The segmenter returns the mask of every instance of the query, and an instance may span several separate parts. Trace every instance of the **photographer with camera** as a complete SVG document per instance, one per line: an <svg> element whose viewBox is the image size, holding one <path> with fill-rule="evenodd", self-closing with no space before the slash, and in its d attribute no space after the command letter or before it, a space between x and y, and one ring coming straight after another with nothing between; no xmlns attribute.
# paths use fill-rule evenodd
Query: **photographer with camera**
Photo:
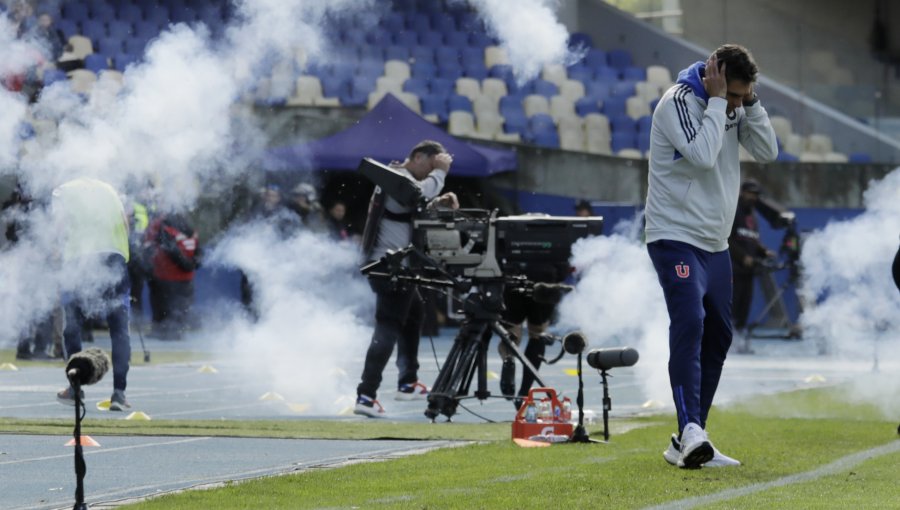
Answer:
<svg viewBox="0 0 900 510"><path fill-rule="evenodd" d="M399 376L396 400L425 400L430 390L418 380L418 351L420 331L423 318L423 303L415 285L370 279L370 284L376 296L375 329L367 352L361 381L357 388L357 399L353 413L374 418L385 417L385 410L375 398L382 379L382 374L396 343ZM407 247L412 239L412 223L416 206L404 206L377 186L371 199L362 244L364 262L378 260L389 251ZM426 140L417 144L402 163L392 162L390 166L395 170L408 176L420 188L422 196L436 205L456 209L460 206L455 194L449 193L439 196L453 159L439 142Z"/></svg>
<svg viewBox="0 0 900 510"><path fill-rule="evenodd" d="M753 293L754 282L756 275L774 265L776 254L764 246L760 239L759 222L755 211L762 189L755 180L747 179L742 183L733 227L728 241L733 271L733 327L738 336L737 353L751 353L749 335L746 329Z"/></svg>

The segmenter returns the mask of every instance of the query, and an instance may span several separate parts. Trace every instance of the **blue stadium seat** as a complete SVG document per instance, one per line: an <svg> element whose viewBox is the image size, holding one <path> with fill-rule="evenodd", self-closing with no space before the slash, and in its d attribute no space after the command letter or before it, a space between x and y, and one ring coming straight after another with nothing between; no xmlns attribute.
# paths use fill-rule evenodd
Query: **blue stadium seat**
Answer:
<svg viewBox="0 0 900 510"><path fill-rule="evenodd" d="M451 79L440 77L430 79L430 90L432 94L448 97L455 93L456 78Z"/></svg>
<svg viewBox="0 0 900 510"><path fill-rule="evenodd" d="M610 127L613 132L622 132L637 133L637 121L626 115L611 115L607 114L610 122Z"/></svg>
<svg viewBox="0 0 900 510"><path fill-rule="evenodd" d="M225 21L224 13L222 6L215 3L201 6L198 12L198 18L205 23L208 24Z"/></svg>
<svg viewBox="0 0 900 510"><path fill-rule="evenodd" d="M525 115L522 103L522 96L516 95L509 95L499 98L499 113L505 117L509 117L518 114Z"/></svg>
<svg viewBox="0 0 900 510"><path fill-rule="evenodd" d="M602 50L595 48L591 48L585 56L584 61L585 65L592 69L596 69L602 66L608 66L607 58L607 54Z"/></svg>
<svg viewBox="0 0 900 510"><path fill-rule="evenodd" d="M651 113L652 114L655 110L655 109L658 104L660 100L660 98L655 98L657 99L652 100L649 105Z"/></svg>
<svg viewBox="0 0 900 510"><path fill-rule="evenodd" d="M530 93L542 95L548 98L559 94L559 89L557 85L549 81L541 79L535 79L528 84L528 88Z"/></svg>
<svg viewBox="0 0 900 510"><path fill-rule="evenodd" d="M528 128L531 133L538 133L548 131L556 131L556 126L553 117L548 114L538 113L528 118Z"/></svg>
<svg viewBox="0 0 900 510"><path fill-rule="evenodd" d="M408 30L397 32L392 34L392 38L393 44L403 46L412 47L418 45L418 37L416 32Z"/></svg>
<svg viewBox="0 0 900 510"><path fill-rule="evenodd" d="M600 113L601 109L597 98L590 96L585 96L576 100L575 105L576 113L582 117L591 113Z"/></svg>
<svg viewBox="0 0 900 510"><path fill-rule="evenodd" d="M611 135L611 147L613 154L623 149L629 148L636 149L637 147L636 132L617 132L613 131Z"/></svg>
<svg viewBox="0 0 900 510"><path fill-rule="evenodd" d="M488 77L489 75L487 68L483 62L473 62L464 64L463 69L463 75L480 81Z"/></svg>
<svg viewBox="0 0 900 510"><path fill-rule="evenodd" d="M848 161L852 163L864 164L865 163L872 163L872 157L868 153L860 152L856 152L848 155Z"/></svg>
<svg viewBox="0 0 900 510"><path fill-rule="evenodd" d="M454 80L460 77L464 74L463 68L457 63L453 63L449 65L444 65L438 66L437 71L437 77L450 80Z"/></svg>
<svg viewBox="0 0 900 510"><path fill-rule="evenodd" d="M81 34L94 41L107 36L107 34L105 22L96 20L85 20L81 22Z"/></svg>
<svg viewBox="0 0 900 510"><path fill-rule="evenodd" d="M340 96L342 105L349 106L360 106L366 104L369 94L374 91L376 84L377 76L355 76L352 80L349 87L345 91L344 96Z"/></svg>
<svg viewBox="0 0 900 510"><path fill-rule="evenodd" d="M503 114L504 120L504 133L517 133L521 135L525 134L527 130L527 118L523 112L511 112L508 114Z"/></svg>
<svg viewBox="0 0 900 510"><path fill-rule="evenodd" d="M61 30L66 38L70 37L79 33L79 30L77 22L69 19L62 18L55 21L55 23L58 29Z"/></svg>
<svg viewBox="0 0 900 510"><path fill-rule="evenodd" d="M118 39L120 41L132 36L135 32L132 24L128 22L119 20L113 20L108 23L107 28L108 34L110 37Z"/></svg>
<svg viewBox="0 0 900 510"><path fill-rule="evenodd" d="M89 54L84 58L84 67L98 75L103 70L109 69L109 65L107 61L107 57L104 55L95 53Z"/></svg>
<svg viewBox="0 0 900 510"><path fill-rule="evenodd" d="M419 41L421 45L433 48L443 46L444 42L443 35L441 32L435 31L428 31L420 33L419 37Z"/></svg>
<svg viewBox="0 0 900 510"><path fill-rule="evenodd" d="M353 29L346 29L341 31L340 36L341 41L343 41L344 45L357 47L360 46L367 45L365 38L366 35L365 32Z"/></svg>
<svg viewBox="0 0 900 510"><path fill-rule="evenodd" d="M449 114L446 97L439 95L429 95L425 96L420 96L420 103L422 114L427 115L431 114L436 115L441 123L447 122Z"/></svg>
<svg viewBox="0 0 900 510"><path fill-rule="evenodd" d="M117 15L117 19L131 23L135 23L144 19L143 13L140 7L134 4L122 2Z"/></svg>
<svg viewBox="0 0 900 510"><path fill-rule="evenodd" d="M579 32L574 33L570 34L568 44L570 48L575 49L582 47L588 49L593 48L593 42L591 36L585 33Z"/></svg>
<svg viewBox="0 0 900 510"><path fill-rule="evenodd" d="M637 119L637 129L639 133L644 133L644 132L648 133L651 131L652 123L652 116L648 115L644 115Z"/></svg>
<svg viewBox="0 0 900 510"><path fill-rule="evenodd" d="M615 49L607 52L607 58L608 64L612 67L622 71L631 66L632 66L632 58L629 51L622 49Z"/></svg>
<svg viewBox="0 0 900 510"><path fill-rule="evenodd" d="M468 46L468 34L464 32L455 30L453 31L448 31L444 33L444 39L447 46L455 47L460 48ZM482 56L483 59L483 53Z"/></svg>
<svg viewBox="0 0 900 510"><path fill-rule="evenodd" d="M160 26L152 21L142 21L134 24L134 29L133 36L146 41L158 36L160 32Z"/></svg>
<svg viewBox="0 0 900 510"><path fill-rule="evenodd" d="M389 33L396 33L405 30L405 18L402 13L392 12L384 18L382 18L380 22L385 31Z"/></svg>
<svg viewBox="0 0 900 510"><path fill-rule="evenodd" d="M508 86L514 80L514 76L512 66L505 64L498 64L491 67L488 71L489 76L492 77L501 79L507 82Z"/></svg>
<svg viewBox="0 0 900 510"><path fill-rule="evenodd" d="M182 3L174 3L169 5L170 11L170 21L173 23L191 23L197 20L196 10Z"/></svg>
<svg viewBox="0 0 900 510"><path fill-rule="evenodd" d="M462 63L460 57L461 57L459 49L447 46L441 46L434 49L434 54L435 60L439 67L445 64L451 63L458 64Z"/></svg>
<svg viewBox="0 0 900 510"><path fill-rule="evenodd" d="M411 76L416 77L425 78L427 79L432 77L436 74L437 70L436 65L432 62L415 62L410 66Z"/></svg>
<svg viewBox="0 0 900 510"><path fill-rule="evenodd" d="M350 81L343 77L331 75L327 75L319 78L322 85L323 93L324 97L330 97L347 98L351 97L351 88Z"/></svg>
<svg viewBox="0 0 900 510"><path fill-rule="evenodd" d="M410 49L404 46L390 45L386 47L385 46L384 55L385 60L399 60L405 62L409 61L410 55Z"/></svg>
<svg viewBox="0 0 900 510"><path fill-rule="evenodd" d="M94 3L90 5L91 19L107 22L116 18L115 9L110 4L104 3Z"/></svg>
<svg viewBox="0 0 900 510"><path fill-rule="evenodd" d="M484 48L488 46L495 45L496 41L489 36L483 31L474 31L469 34L469 46Z"/></svg>
<svg viewBox="0 0 900 510"><path fill-rule="evenodd" d="M473 107L471 101L468 97L457 94L453 94L448 97L448 110L452 112L453 111L465 111L471 113L473 112Z"/></svg>
<svg viewBox="0 0 900 510"><path fill-rule="evenodd" d="M43 82L44 86L48 86L53 83L61 81L64 82L68 79L67 74L63 71L56 69L46 69L43 74Z"/></svg>
<svg viewBox="0 0 900 510"><path fill-rule="evenodd" d="M411 51L411 58L414 63L425 63L434 65L436 64L434 50L432 47L424 46L414 46Z"/></svg>
<svg viewBox="0 0 900 510"><path fill-rule="evenodd" d="M414 12L408 14L406 18L406 26L408 30L419 32L431 30L431 21L428 14L420 12Z"/></svg>
<svg viewBox="0 0 900 510"><path fill-rule="evenodd" d="M627 98L635 95L635 83L630 81L620 81L613 84L611 88L611 95L617 97Z"/></svg>
<svg viewBox="0 0 900 510"><path fill-rule="evenodd" d="M611 67L607 66L602 66L594 68L594 80L611 84L616 83L619 79L619 71Z"/></svg>
<svg viewBox="0 0 900 510"><path fill-rule="evenodd" d="M798 162L800 158L795 155L782 151L780 151L777 156L776 160L782 162Z"/></svg>
<svg viewBox="0 0 900 510"><path fill-rule="evenodd" d="M457 31L456 23L456 19L443 13L439 13L431 15L431 25L435 31L445 34L451 33Z"/></svg>
<svg viewBox="0 0 900 510"><path fill-rule="evenodd" d="M124 50L121 39L111 37L107 37L94 41L93 42L95 52L109 57L113 57Z"/></svg>
<svg viewBox="0 0 900 510"><path fill-rule="evenodd" d="M609 99L611 95L611 88L609 84L602 82L590 82L586 88L586 96L589 96L597 101L603 102Z"/></svg>
<svg viewBox="0 0 900 510"><path fill-rule="evenodd" d="M389 46L393 44L391 33L383 30L376 29L365 32L365 41L370 44L385 47Z"/></svg>
<svg viewBox="0 0 900 510"><path fill-rule="evenodd" d="M642 67L630 66L622 70L622 79L625 80L637 82L640 81L646 81L647 76L646 73L646 69Z"/></svg>
<svg viewBox="0 0 900 510"><path fill-rule="evenodd" d="M86 4L78 2L66 2L62 8L62 17L75 22L81 22L90 19L88 7Z"/></svg>
<svg viewBox="0 0 900 510"><path fill-rule="evenodd" d="M638 150L640 150L642 154L650 149L650 132L641 132L639 131L637 135L636 141Z"/></svg>
<svg viewBox="0 0 900 510"><path fill-rule="evenodd" d="M124 72L128 66L138 61L138 58L133 55L128 53L123 52L114 56L113 61L114 67L117 71Z"/></svg>
<svg viewBox="0 0 900 510"><path fill-rule="evenodd" d="M534 133L531 139L531 143L536 146L544 148L560 148L560 141L558 132L554 130L552 131L546 131L538 133Z"/></svg>
<svg viewBox="0 0 900 510"><path fill-rule="evenodd" d="M601 110L603 114L610 118L617 116L626 116L626 98L611 96L603 101Z"/></svg>
<svg viewBox="0 0 900 510"><path fill-rule="evenodd" d="M133 55L143 55L146 46L148 41L142 38L138 37L127 38L123 41L125 53Z"/></svg>
<svg viewBox="0 0 900 510"><path fill-rule="evenodd" d="M579 63L567 68L567 75L569 79L576 80L581 82L586 85L593 80L594 73L592 69L583 64Z"/></svg>
<svg viewBox="0 0 900 510"><path fill-rule="evenodd" d="M361 76L377 77L382 75L384 71L384 62L380 60L376 60L361 60L356 67L356 75Z"/></svg>
<svg viewBox="0 0 900 510"><path fill-rule="evenodd" d="M163 5L154 5L145 8L145 21L153 24L158 27L165 27L169 24L170 16L169 9Z"/></svg>
<svg viewBox="0 0 900 510"><path fill-rule="evenodd" d="M485 64L485 53L484 48L468 46L464 46L460 51L460 55L461 63L465 66L471 63L480 63L483 67Z"/></svg>
<svg viewBox="0 0 900 510"><path fill-rule="evenodd" d="M384 47L369 44L363 44L357 48L359 61L377 61L382 62L385 60Z"/></svg>
<svg viewBox="0 0 900 510"><path fill-rule="evenodd" d="M428 78L411 77L403 83L403 91L413 93L420 97L422 97L430 94L430 91L428 83Z"/></svg>

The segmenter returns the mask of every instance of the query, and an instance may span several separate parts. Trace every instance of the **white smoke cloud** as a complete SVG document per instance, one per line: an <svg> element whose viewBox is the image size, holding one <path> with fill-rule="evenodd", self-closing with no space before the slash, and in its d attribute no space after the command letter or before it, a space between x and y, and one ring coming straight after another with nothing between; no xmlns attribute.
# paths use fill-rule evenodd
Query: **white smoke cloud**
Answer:
<svg viewBox="0 0 900 510"><path fill-rule="evenodd" d="M258 322L253 325L242 323L230 329L234 344L234 355L240 360L247 379L259 384L266 382L276 391L293 402L312 405L312 412L335 413L340 410L335 403L342 396L353 395L361 368L352 362L363 354L371 336L370 318L374 295L358 272L358 251L353 244L335 242L320 235L305 231L283 241L272 224L259 221L234 229L209 257L212 263L243 268L254 288L254 305L259 312Z"/></svg>
<svg viewBox="0 0 900 510"><path fill-rule="evenodd" d="M559 306L559 326L564 329L580 329L588 338L589 348L631 346L638 350L641 358L634 368L643 385L645 399L668 403L671 399L667 368L668 352L668 318L662 292L654 269L644 246L636 238L614 232L614 235L580 240L573 247L572 265L576 268L578 281L573 292L568 294ZM624 232L634 229L627 225L620 229Z"/></svg>
<svg viewBox="0 0 900 510"><path fill-rule="evenodd" d="M518 82L522 83L539 76L545 64L558 64L569 65L580 59L583 55L570 51L567 44L569 35L565 26L557 20L556 14L559 4L559 0L518 0L514 3L507 0L469 0L471 5L476 8L484 20L490 34L498 38L505 49Z"/></svg>
<svg viewBox="0 0 900 510"><path fill-rule="evenodd" d="M891 265L898 246L900 231L900 171L895 170L881 181L872 183L864 196L866 210L862 215L850 220L831 224L809 236L803 244L802 254L803 278L802 293L806 306L801 318L805 338L820 342L825 352L840 359L871 359L877 351L884 360L896 359L900 352L897 333L900 326L900 298L891 277Z"/></svg>

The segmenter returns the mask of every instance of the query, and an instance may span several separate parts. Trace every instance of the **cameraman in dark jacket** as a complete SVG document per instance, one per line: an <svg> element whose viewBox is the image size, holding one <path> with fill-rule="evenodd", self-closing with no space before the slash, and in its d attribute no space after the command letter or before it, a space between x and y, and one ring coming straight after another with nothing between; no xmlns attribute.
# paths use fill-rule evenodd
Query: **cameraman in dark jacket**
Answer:
<svg viewBox="0 0 900 510"><path fill-rule="evenodd" d="M749 352L746 330L750 307L752 302L755 275L764 268L765 262L774 260L776 254L764 246L760 240L759 225L755 210L762 189L756 181L747 179L742 183L737 210L731 234L728 240L733 276L733 328L743 338L744 342L738 342L738 352Z"/></svg>
<svg viewBox="0 0 900 510"><path fill-rule="evenodd" d="M396 343L399 378L396 400L417 400L427 398L429 389L418 380L418 347L423 315L422 300L415 286L370 279L370 285L376 295L375 329L367 352L361 381L357 388L357 399L353 413L375 418L385 417L385 410L375 398L382 379L382 374ZM390 250L406 248L412 240L413 208L404 206L377 188L371 200L363 243L364 259L368 261L378 260ZM438 197L453 159L440 143L426 140L416 144L403 163L392 163L391 167L415 181L425 199L436 199L441 204L455 209L460 206L454 193L448 193Z"/></svg>

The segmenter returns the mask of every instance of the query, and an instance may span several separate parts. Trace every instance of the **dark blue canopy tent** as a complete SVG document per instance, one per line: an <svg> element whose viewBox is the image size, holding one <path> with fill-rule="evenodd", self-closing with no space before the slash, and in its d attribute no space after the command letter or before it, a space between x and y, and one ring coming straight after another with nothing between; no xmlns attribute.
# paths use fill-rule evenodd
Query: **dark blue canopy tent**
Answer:
<svg viewBox="0 0 900 510"><path fill-rule="evenodd" d="M472 177L485 177L499 172L513 170L518 166L515 150L495 149L459 140L442 129L430 123L410 109L389 93L366 115L350 128L328 137L302 144L273 148L266 154L263 164L267 171L280 171L309 169L354 170L364 156L386 163L395 160L402 160L414 145L426 139L440 142L454 158L450 175Z"/></svg>

